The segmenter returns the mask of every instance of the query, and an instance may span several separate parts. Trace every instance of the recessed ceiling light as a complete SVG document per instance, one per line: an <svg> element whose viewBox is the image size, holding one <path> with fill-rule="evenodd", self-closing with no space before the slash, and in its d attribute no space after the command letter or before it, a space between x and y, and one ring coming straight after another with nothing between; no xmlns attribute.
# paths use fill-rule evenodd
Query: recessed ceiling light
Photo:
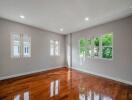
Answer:
<svg viewBox="0 0 132 100"><path fill-rule="evenodd" d="M88 21L90 19L87 17L85 17L85 21Z"/></svg>
<svg viewBox="0 0 132 100"><path fill-rule="evenodd" d="M23 15L18 16L22 19L24 19L26 17Z"/></svg>
<svg viewBox="0 0 132 100"><path fill-rule="evenodd" d="M63 28L61 28L60 31L63 32Z"/></svg>

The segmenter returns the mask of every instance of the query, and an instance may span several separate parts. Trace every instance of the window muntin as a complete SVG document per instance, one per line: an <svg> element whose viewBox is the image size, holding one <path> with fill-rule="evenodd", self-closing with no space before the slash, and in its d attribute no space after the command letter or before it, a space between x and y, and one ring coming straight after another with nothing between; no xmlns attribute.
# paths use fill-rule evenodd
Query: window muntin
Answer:
<svg viewBox="0 0 132 100"><path fill-rule="evenodd" d="M19 45L21 45L20 38L20 34L14 33L12 33L11 36L11 56L14 57L20 57L20 50L21 46Z"/></svg>

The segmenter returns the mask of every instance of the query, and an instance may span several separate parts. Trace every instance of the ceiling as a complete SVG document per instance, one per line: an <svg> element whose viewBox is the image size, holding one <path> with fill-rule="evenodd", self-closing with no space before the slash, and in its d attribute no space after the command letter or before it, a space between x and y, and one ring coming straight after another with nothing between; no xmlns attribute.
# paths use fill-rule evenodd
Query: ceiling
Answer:
<svg viewBox="0 0 132 100"><path fill-rule="evenodd" d="M73 32L74 32L90 27L100 24L104 23L121 18L125 17L132 14L132 0L0 0L0 17L5 18L11 20L29 25L30 25L43 29L62 34L67 34ZM23 15L25 16L25 19L22 19L18 16ZM87 21L85 21L84 18L87 17L90 19ZM60 31L60 28L63 28L63 31Z"/></svg>

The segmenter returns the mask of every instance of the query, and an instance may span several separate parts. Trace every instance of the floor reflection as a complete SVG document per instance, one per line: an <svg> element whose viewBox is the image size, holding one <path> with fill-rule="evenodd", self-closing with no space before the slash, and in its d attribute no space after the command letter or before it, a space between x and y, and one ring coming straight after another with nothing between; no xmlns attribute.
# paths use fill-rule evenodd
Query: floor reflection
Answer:
<svg viewBox="0 0 132 100"><path fill-rule="evenodd" d="M14 100L20 100L20 95L16 95L14 98Z"/></svg>
<svg viewBox="0 0 132 100"><path fill-rule="evenodd" d="M28 92L21 93L15 96L14 95L14 100L29 100L29 92L27 91Z"/></svg>
<svg viewBox="0 0 132 100"><path fill-rule="evenodd" d="M132 88L112 81L96 77L88 75L72 70L62 69L64 70L55 71L47 73L37 75L26 78L10 81L1 81L0 84L0 100L132 100Z"/></svg>
<svg viewBox="0 0 132 100"><path fill-rule="evenodd" d="M52 81L50 84L50 97L57 96L59 93L59 80L54 80L56 81Z"/></svg>
<svg viewBox="0 0 132 100"><path fill-rule="evenodd" d="M112 98L107 96L105 96L102 94L98 94L94 92L91 92L91 91L87 94L83 93L85 94L79 94L79 100L112 100Z"/></svg>
<svg viewBox="0 0 132 100"><path fill-rule="evenodd" d="M82 79L80 79L79 84L79 100L111 100L113 99L109 96L108 96L100 91L99 93L97 88L96 90L95 88L95 91L93 88L91 91L91 88L88 89L86 84L83 84L87 82L84 81L84 83Z"/></svg>
<svg viewBox="0 0 132 100"><path fill-rule="evenodd" d="M103 94L99 94L93 91L92 93L91 91L86 94L86 93L81 94L83 93L79 93L79 100L112 100L112 98L108 96L104 96Z"/></svg>
<svg viewBox="0 0 132 100"><path fill-rule="evenodd" d="M29 92L24 92L24 100L29 100Z"/></svg>

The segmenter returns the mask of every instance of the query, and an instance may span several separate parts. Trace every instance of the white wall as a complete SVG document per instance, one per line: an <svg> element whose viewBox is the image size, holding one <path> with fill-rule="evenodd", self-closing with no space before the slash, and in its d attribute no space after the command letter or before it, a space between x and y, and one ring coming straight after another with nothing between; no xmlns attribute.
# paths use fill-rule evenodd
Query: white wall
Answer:
<svg viewBox="0 0 132 100"><path fill-rule="evenodd" d="M34 72L57 67L63 67L65 63L65 48L64 43L65 43L63 35L60 35L52 32L46 31L36 28L21 24L3 19L0 19L0 78L5 78L8 76L13 75L21 75L25 73ZM10 40L10 36L11 32L26 33L32 34L31 35L31 46L32 51L31 58L12 59L10 55L11 55ZM61 53L59 57L51 57L50 54L50 47L49 42L50 44L50 39L55 39L60 41Z"/></svg>
<svg viewBox="0 0 132 100"><path fill-rule="evenodd" d="M86 29L72 34L72 64L73 68L74 68L87 72L102 76L113 79L132 84L132 16L119 20L115 21L101 25L91 28ZM79 50L79 40L81 37L84 38L89 37L100 34L104 33L106 32L113 32L113 60L111 61L95 59L95 60L90 59L86 59L85 63L82 65L80 65Z"/></svg>

